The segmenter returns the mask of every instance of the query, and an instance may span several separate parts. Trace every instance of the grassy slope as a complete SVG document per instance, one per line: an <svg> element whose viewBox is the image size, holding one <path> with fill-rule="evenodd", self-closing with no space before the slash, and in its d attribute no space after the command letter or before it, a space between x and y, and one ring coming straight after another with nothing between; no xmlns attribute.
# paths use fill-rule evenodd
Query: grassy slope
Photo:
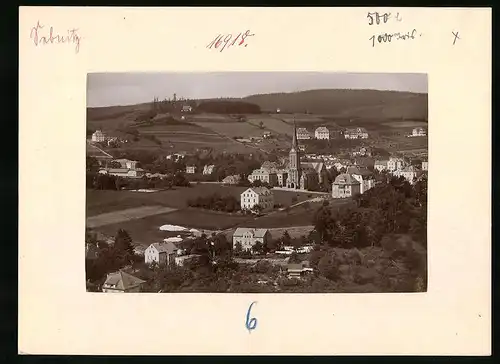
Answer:
<svg viewBox="0 0 500 364"><path fill-rule="evenodd" d="M264 110L275 110L279 107L283 112L292 113L301 113L306 110L314 114L327 114L333 116L342 117L378 119L402 118L411 119L426 119L428 111L427 102L427 94L420 94L404 92L368 90L348 90L322 89L297 92L293 93L280 93L248 96L243 100L257 104Z"/></svg>

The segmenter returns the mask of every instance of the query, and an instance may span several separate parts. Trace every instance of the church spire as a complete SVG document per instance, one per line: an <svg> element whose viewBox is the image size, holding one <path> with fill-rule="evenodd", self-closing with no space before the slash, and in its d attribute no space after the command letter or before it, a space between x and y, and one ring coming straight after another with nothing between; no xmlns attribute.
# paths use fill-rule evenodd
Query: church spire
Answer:
<svg viewBox="0 0 500 364"><path fill-rule="evenodd" d="M297 150L298 150L297 141L297 134L295 118L294 119L294 130L292 144L292 149Z"/></svg>

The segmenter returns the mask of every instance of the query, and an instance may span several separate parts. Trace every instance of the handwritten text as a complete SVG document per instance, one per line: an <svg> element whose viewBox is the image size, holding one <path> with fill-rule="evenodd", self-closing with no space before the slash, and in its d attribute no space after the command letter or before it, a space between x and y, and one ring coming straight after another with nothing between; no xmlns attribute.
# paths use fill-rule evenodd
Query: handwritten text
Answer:
<svg viewBox="0 0 500 364"><path fill-rule="evenodd" d="M248 309L246 317L246 321L245 325L249 333L256 328L257 324L257 319L255 318L250 318L250 315L252 307L255 303L258 303L255 301L253 302L252 302Z"/></svg>
<svg viewBox="0 0 500 364"><path fill-rule="evenodd" d="M31 28L30 36L35 46L51 44L58 44L62 43L73 44L75 45L75 52L78 53L79 52L81 37L77 34L78 28L68 29L66 35L56 34L52 26L48 29L38 21L36 25Z"/></svg>
<svg viewBox="0 0 500 364"><path fill-rule="evenodd" d="M367 17L369 26L370 25L378 25L387 23L391 18L391 16L395 20L401 22L402 18L398 12L395 16L390 13L386 13L380 14L377 12L368 12Z"/></svg>
<svg viewBox="0 0 500 364"><path fill-rule="evenodd" d="M376 44L389 43L396 40L413 40L423 35L416 30L414 28L411 32L409 31L405 33L401 32L389 33L381 33L377 35L372 35L369 39L373 48Z"/></svg>
<svg viewBox="0 0 500 364"><path fill-rule="evenodd" d="M238 33L235 38L233 34L218 34L205 48L212 49L220 49L220 52L232 46L242 46L247 47L248 43L244 43L247 37L251 37L255 35L250 33L250 30L247 30L243 33Z"/></svg>

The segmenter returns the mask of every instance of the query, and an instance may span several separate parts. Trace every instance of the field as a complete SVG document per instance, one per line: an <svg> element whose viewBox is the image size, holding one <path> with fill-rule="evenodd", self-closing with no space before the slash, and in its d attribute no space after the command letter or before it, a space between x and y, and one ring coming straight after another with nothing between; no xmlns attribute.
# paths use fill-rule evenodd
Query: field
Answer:
<svg viewBox="0 0 500 364"><path fill-rule="evenodd" d="M88 217L86 221L86 226L90 228L94 228L102 226L114 224L131 221L132 220L141 219L145 217L172 212L177 210L169 207L159 206L142 206L144 207L139 207L105 213L99 215Z"/></svg>
<svg viewBox="0 0 500 364"><path fill-rule="evenodd" d="M257 126L244 122L230 121L232 122L212 122L208 123L202 122L192 122L198 126L203 126L210 129L214 132L218 134L233 138L234 137L244 138L253 137L261 137L264 131Z"/></svg>
<svg viewBox="0 0 500 364"><path fill-rule="evenodd" d="M250 116L247 118L247 122L253 125L258 126L260 125L260 122L262 122L265 129L266 129L277 134L286 135L291 137L293 133L293 125L284 122L276 117L272 117L265 115L260 116Z"/></svg>
<svg viewBox="0 0 500 364"><path fill-rule="evenodd" d="M234 186L225 186L217 184L193 184L192 187L180 187L170 190L147 193L128 191L96 190L86 190L87 216L95 216L100 214L132 208L146 206L165 206L173 208L180 209L187 207L187 201L194 198L211 194L217 193L222 196L227 195L231 195L239 199L240 195L246 188ZM312 195L302 192L293 192L274 190L275 202L287 206L291 205L293 196L297 198L296 202L300 202L314 197L317 195Z"/></svg>
<svg viewBox="0 0 500 364"><path fill-rule="evenodd" d="M222 195L232 195L238 198L245 187L224 186L216 184L197 184L190 188L179 188L171 190L148 193L125 191L87 190L87 225L106 235L115 235L118 230L122 228L127 230L139 245L146 245L172 235L172 233L158 230L161 225L168 224L179 225L190 228L210 230L223 230L238 226L274 228L281 227L311 225L312 212L321 204L316 202L311 202L306 210L307 204L294 207L287 211L278 211L256 218L236 213L231 214L192 208L187 207L187 200L200 196L205 196L212 193L218 193ZM286 207L318 196L302 192L295 192L274 190L275 202Z"/></svg>

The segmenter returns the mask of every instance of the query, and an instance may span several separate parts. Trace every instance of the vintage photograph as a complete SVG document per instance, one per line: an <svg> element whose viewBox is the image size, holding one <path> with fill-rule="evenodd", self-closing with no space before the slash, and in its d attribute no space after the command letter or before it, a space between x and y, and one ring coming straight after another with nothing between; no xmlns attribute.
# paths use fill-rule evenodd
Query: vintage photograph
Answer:
<svg viewBox="0 0 500 364"><path fill-rule="evenodd" d="M85 272L87 292L124 293L130 292L159 293L206 292L229 293L349 293L426 292L427 286L428 81L427 74L304 72L244 72L166 73L93 73L87 75Z"/></svg>

